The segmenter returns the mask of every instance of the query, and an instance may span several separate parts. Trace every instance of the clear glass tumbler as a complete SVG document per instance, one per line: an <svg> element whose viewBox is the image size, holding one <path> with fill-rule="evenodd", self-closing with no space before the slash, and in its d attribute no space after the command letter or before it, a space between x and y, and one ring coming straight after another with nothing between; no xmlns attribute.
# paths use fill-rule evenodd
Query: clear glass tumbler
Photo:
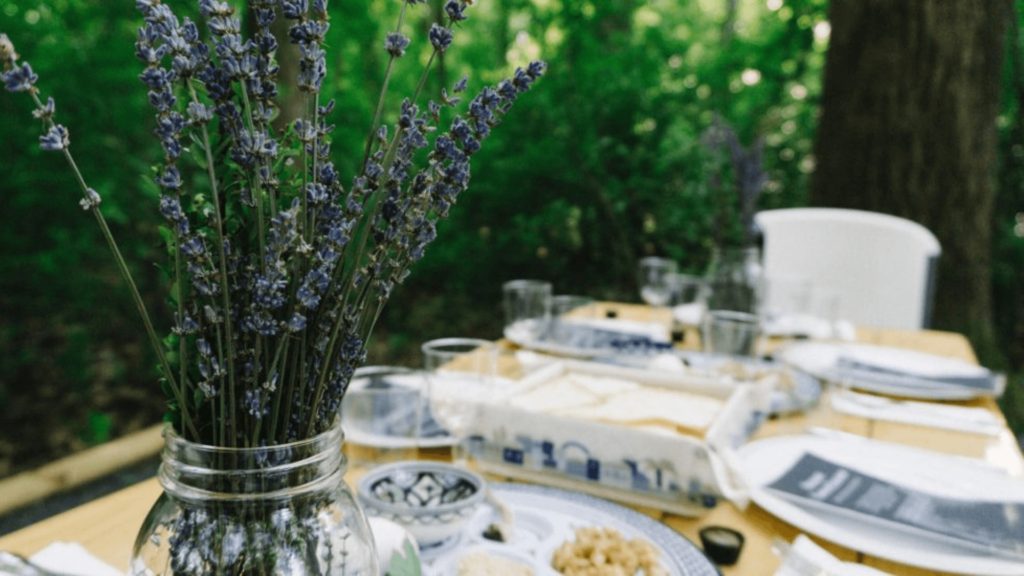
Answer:
<svg viewBox="0 0 1024 576"><path fill-rule="evenodd" d="M431 416L454 437L453 458L456 464L465 464L469 456L467 448L468 434L480 412L481 404L488 400L494 383L498 354L498 347L494 342L475 338L443 338L425 342L421 348L424 356L429 404Z"/></svg>

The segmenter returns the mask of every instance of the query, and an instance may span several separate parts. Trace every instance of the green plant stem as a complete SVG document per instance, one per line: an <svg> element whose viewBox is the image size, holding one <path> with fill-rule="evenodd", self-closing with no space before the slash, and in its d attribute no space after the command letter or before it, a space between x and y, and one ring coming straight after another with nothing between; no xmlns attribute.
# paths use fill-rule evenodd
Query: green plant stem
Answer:
<svg viewBox="0 0 1024 576"><path fill-rule="evenodd" d="M178 292L177 296L178 318L179 326L183 326L185 316L183 290L183 276L181 272L180 255L180 236L178 232L177 225L174 228L175 239L174 254L175 278L175 284ZM187 382L187 338L183 330L179 335L179 382ZM180 194L178 194L178 201L180 206ZM184 431L184 420L182 424Z"/></svg>
<svg viewBox="0 0 1024 576"><path fill-rule="evenodd" d="M281 401L283 395L284 383L283 379L279 379L281 384L274 390L274 405L272 409L270 421L270 426L267 437L268 443L274 440L276 436ZM287 358L287 351L289 347L290 339L286 334L282 339L274 358L268 378L273 379L274 370L276 371L278 362L282 356Z"/></svg>
<svg viewBox="0 0 1024 576"><path fill-rule="evenodd" d="M306 193L306 188L308 184L309 173L307 169L309 162L307 146L305 141L300 139L302 146L302 188L300 191L300 198L303 216L302 219L303 225L303 238L308 242L310 238L311 231L309 225L309 217L310 212L308 204L308 196ZM303 99L303 115L309 112L309 95L307 92ZM314 159L315 157L315 145L316 139L314 136Z"/></svg>
<svg viewBox="0 0 1024 576"><path fill-rule="evenodd" d="M226 256L224 250L223 220L221 211L218 182L212 156L211 144L207 127L203 123L202 128L202 134L206 158L207 168L214 208L215 226L218 242L217 250L223 311L220 317L224 324L227 342L227 371L228 393L230 397L231 437L226 445L234 447L236 442L235 411L235 402L234 337L231 322L231 307L230 292L226 266ZM198 102L198 97L194 87L190 82L188 86L193 102Z"/></svg>
<svg viewBox="0 0 1024 576"><path fill-rule="evenodd" d="M305 380L304 375L297 366L300 358L304 359L305 350L301 350L298 354L293 353L291 357L291 366L289 371L290 377L287 383L287 387L282 387L283 395L286 400L284 411L284 435L280 441L285 441L289 422L290 422L294 401L295 379ZM275 430L277 425L277 416L275 413Z"/></svg>
<svg viewBox="0 0 1024 576"><path fill-rule="evenodd" d="M314 141L312 153L312 166L311 175L314 183L318 183L319 180L318 171L319 149L320 141L318 124L319 92L313 95L312 110L313 126L317 136L314 136ZM308 220L308 232L306 238L307 243L311 244L316 224L316 213L312 212L307 214ZM305 191L302 192L304 201L306 197Z"/></svg>
<svg viewBox="0 0 1024 576"><path fill-rule="evenodd" d="M338 301L337 308L339 319L334 325L324 361L322 370L318 376L315 392L315 398L313 402L306 434L310 437L313 433L316 413L321 403L326 387L326 376L334 359L337 348L337 339L341 331L342 324L346 324L344 310L346 306L347 298ZM371 272L365 280L356 297L353 314L358 320L361 316L375 276ZM366 340L369 333L360 332L357 320L356 324L351 327L356 336L361 338L361 351L365 350Z"/></svg>
<svg viewBox="0 0 1024 576"><path fill-rule="evenodd" d="M223 390L219 393L222 399L221 404L221 415L222 417L211 422L211 432L214 436L217 433L215 423L219 421L220 425L220 431L221 443L225 442L226 430L224 412L224 404L225 406L224 398L225 394ZM215 325L215 331L218 356L223 357L223 348L221 331L219 325Z"/></svg>
<svg viewBox="0 0 1024 576"><path fill-rule="evenodd" d="M265 253L265 226L263 216L263 208L262 187L261 187L258 172L252 180L251 184L253 188L252 194L256 207L257 226L259 246L259 251L261 271L266 272L266 265L264 257ZM245 111L250 123L250 132L252 129L251 110L246 88L243 83L241 92ZM272 206L271 211L276 214L276 207ZM256 137L253 133L251 137Z"/></svg>
<svg viewBox="0 0 1024 576"><path fill-rule="evenodd" d="M129 269L103 216L97 205L92 205L91 210L114 257L117 266L124 280L128 286L135 304L141 316L152 346L160 362L163 373L181 407L183 421L185 425L194 435L198 439L198 433L189 415L183 391L174 377L174 373L166 357L161 340L158 338L147 310ZM64 156L79 184L85 198L89 198L89 189L68 148L64 146L62 150ZM38 107L43 109L43 105L34 89L29 92ZM54 124L51 119L48 124L53 128Z"/></svg>
<svg viewBox="0 0 1024 576"><path fill-rule="evenodd" d="M373 142L376 136L377 129L382 115L389 83L396 57L392 55L389 60L386 68L385 75L374 116L365 146L363 161L359 169L361 174L365 171L365 167L370 155ZM404 18L407 2L402 2L402 6L395 30L396 33L400 33Z"/></svg>

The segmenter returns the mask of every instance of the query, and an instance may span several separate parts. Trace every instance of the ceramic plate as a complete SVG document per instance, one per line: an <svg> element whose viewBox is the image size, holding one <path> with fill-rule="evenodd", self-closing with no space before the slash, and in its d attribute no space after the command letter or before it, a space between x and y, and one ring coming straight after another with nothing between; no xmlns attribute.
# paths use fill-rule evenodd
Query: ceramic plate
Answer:
<svg viewBox="0 0 1024 576"><path fill-rule="evenodd" d="M877 362L882 365L904 370L925 378L944 374L959 375L980 375L988 372L985 368L961 360L904 349L863 344L811 343L793 344L779 353L780 359L791 366L825 380L834 381L838 379L838 359L846 353ZM936 400L963 400L993 395L993 391L964 386L936 384L932 385L912 377L905 378L894 377L854 381L850 383L853 388L878 393L906 397Z"/></svg>
<svg viewBox="0 0 1024 576"><path fill-rule="evenodd" d="M576 358L589 358L597 356L613 356L626 355L647 356L673 349L666 327L659 324L626 320L599 319L601 320L580 320L567 323L560 329L564 331L563 340L555 340L551 333L536 337L529 331L517 329L516 325L507 326L504 331L504 336L511 342L524 348L555 355Z"/></svg>
<svg viewBox="0 0 1024 576"><path fill-rule="evenodd" d="M943 496L958 498L985 498L995 501L1024 502L1024 483L982 461L947 455L838 433L834 435L783 436L756 441L738 450L742 472L751 489L751 499L767 511L801 530L863 553L907 565L944 572L999 576L1024 574L1024 561L994 556L965 545L959 546L910 531L867 522L840 513L798 505L765 489L806 453L814 454L880 479Z"/></svg>
<svg viewBox="0 0 1024 576"><path fill-rule="evenodd" d="M663 524L635 511L599 498L538 485L491 483L490 490L513 510L516 519L511 543L497 543L483 538L481 533L501 516L489 503L482 506L459 538L459 542L432 556L424 557L426 576L458 576L458 559L468 553L479 551L518 560L533 567L537 575L557 576L557 572L550 568L552 554L563 543L574 536L576 528L589 526L610 527L616 529L627 539L642 538L659 549L661 565L672 576L720 576L720 572L700 549L680 534Z"/></svg>

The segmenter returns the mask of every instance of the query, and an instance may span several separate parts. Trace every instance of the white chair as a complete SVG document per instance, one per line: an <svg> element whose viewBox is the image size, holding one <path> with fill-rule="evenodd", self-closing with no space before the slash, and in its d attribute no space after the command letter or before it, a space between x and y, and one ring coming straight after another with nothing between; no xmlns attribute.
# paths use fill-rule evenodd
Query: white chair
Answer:
<svg viewBox="0 0 1024 576"><path fill-rule="evenodd" d="M880 213L846 209L822 208L795 208L759 212L754 218L764 237L763 259L766 278L805 276L815 285L838 296L837 318L859 325L882 328L920 329L928 327L930 322L936 265L941 249L939 242L927 228L910 220Z"/></svg>

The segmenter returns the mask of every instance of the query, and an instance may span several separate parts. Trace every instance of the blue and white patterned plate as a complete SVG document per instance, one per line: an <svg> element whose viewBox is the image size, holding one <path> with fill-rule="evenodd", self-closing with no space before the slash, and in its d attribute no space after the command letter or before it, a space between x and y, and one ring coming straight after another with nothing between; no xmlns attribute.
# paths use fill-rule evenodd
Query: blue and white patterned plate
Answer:
<svg viewBox="0 0 1024 576"><path fill-rule="evenodd" d="M545 486L525 484L489 483L492 493L513 510L516 519L512 542L505 544L497 544L481 537L481 532L498 518L498 512L485 505L463 532L460 544L455 549L430 559L426 574L437 576L453 576L461 552L477 549L482 545L491 547L506 546L511 552L533 558L539 574L556 574L549 568L553 551L564 542L573 539L576 529L589 526L614 528L627 539L642 538L661 551L660 562L670 576L721 576L721 573L699 548L683 536L667 526L633 510L596 497Z"/></svg>

